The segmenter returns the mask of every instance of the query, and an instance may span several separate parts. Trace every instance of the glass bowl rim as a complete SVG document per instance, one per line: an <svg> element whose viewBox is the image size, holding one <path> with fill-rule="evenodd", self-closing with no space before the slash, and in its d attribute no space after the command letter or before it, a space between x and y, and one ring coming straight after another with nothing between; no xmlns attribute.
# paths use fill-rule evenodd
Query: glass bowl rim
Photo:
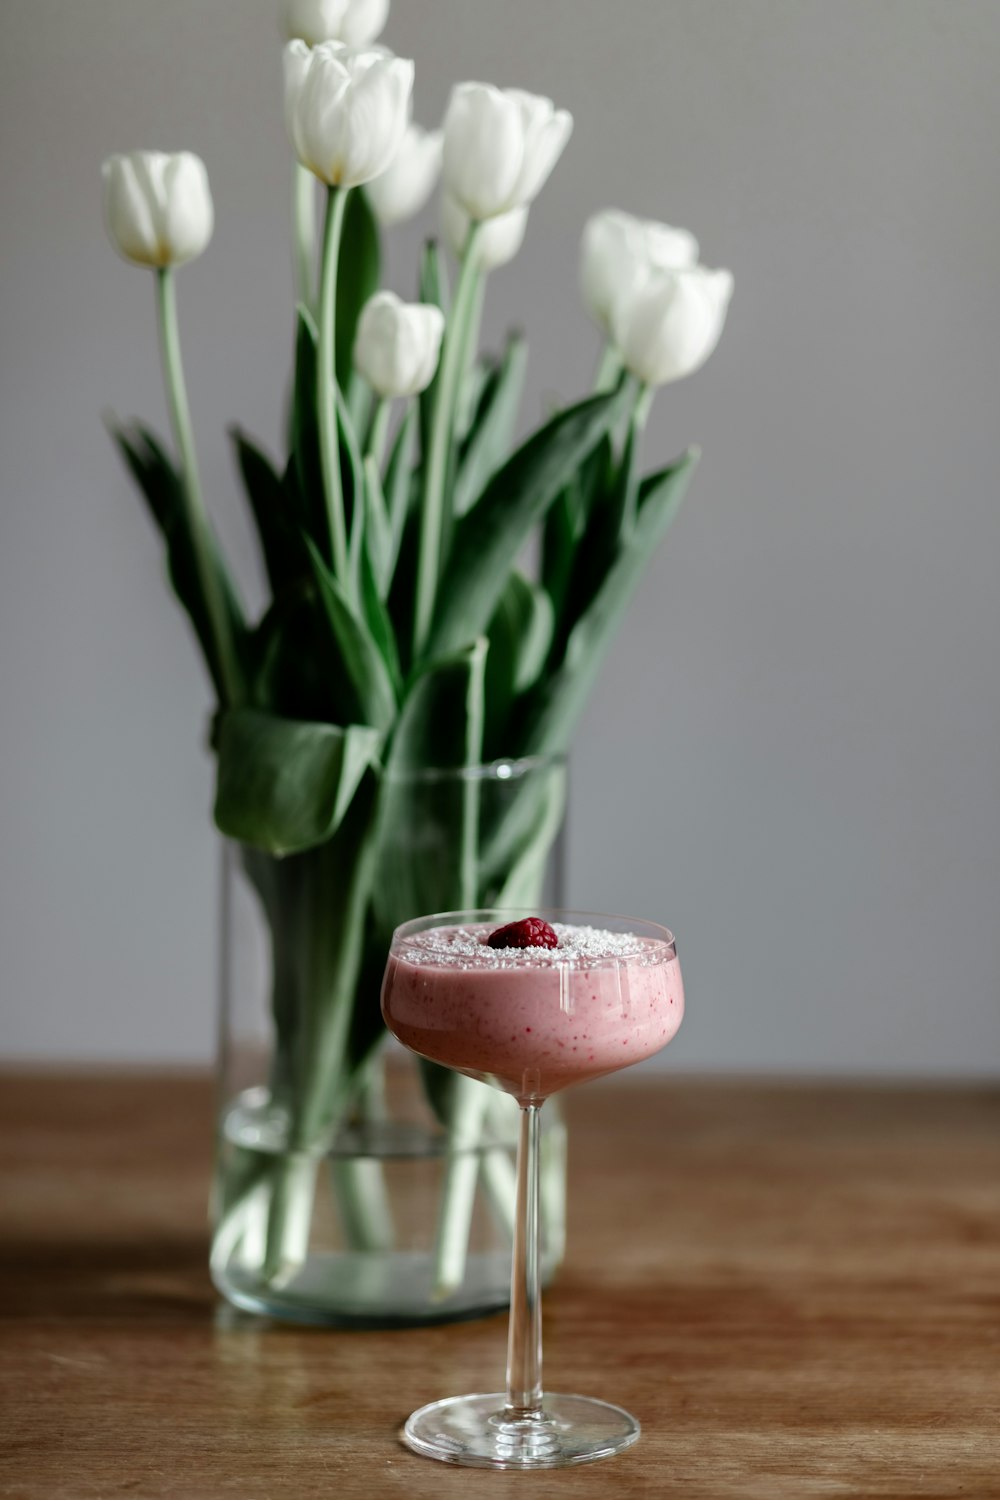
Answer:
<svg viewBox="0 0 1000 1500"><path fill-rule="evenodd" d="M567 908L517 906L468 908L423 914L398 925L393 932L390 947L390 956L399 953L400 941L436 926L457 926L486 925L496 919L497 927L529 917L558 922L571 918L565 925L588 925L609 930L607 923L623 923L626 931L640 930L634 935L653 937L663 947L664 953L656 962L670 962L677 958L677 944L673 932L662 924L646 919L616 913ZM572 956L552 961L551 967L595 968L605 966L627 967L629 961L637 956L611 954L597 957ZM556 950L546 949L552 955Z"/></svg>

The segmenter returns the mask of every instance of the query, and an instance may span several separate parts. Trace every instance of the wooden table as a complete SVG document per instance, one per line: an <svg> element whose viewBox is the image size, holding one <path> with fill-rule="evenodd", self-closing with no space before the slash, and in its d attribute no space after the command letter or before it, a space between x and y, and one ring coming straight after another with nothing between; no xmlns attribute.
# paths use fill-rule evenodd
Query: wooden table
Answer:
<svg viewBox="0 0 1000 1500"><path fill-rule="evenodd" d="M316 1497L649 1496L706 1500L862 1496L1000 1497L1000 1091L645 1081L596 1085L571 1098L570 1255L546 1308L548 1384L613 1398L640 1415L645 1431L636 1449L601 1464L531 1475L456 1470L413 1457L396 1442L401 1419L426 1399L502 1383L504 1319L401 1333L322 1333L264 1324L220 1308L206 1274L205 1202L211 1131L211 1091L203 1078L118 1076L30 1077L0 1077L0 1264L2 1268L0 1497L99 1497Z"/></svg>

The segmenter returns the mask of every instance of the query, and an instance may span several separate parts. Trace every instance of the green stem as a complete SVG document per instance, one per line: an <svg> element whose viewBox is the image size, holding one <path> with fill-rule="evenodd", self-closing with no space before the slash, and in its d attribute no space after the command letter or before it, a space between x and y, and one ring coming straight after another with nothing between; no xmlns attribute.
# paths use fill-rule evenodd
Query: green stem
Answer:
<svg viewBox="0 0 1000 1500"><path fill-rule="evenodd" d="M219 579L211 553L211 535L202 495L180 350L174 274L170 267L157 270L157 306L165 384L175 440L180 457L181 488L197 574L207 613L214 653L218 666L223 706L238 705L242 696L242 682L235 645Z"/></svg>
<svg viewBox="0 0 1000 1500"><path fill-rule="evenodd" d="M622 362L618 351L609 343L604 348L595 380L595 394L602 394L610 391L615 387L622 369Z"/></svg>
<svg viewBox="0 0 1000 1500"><path fill-rule="evenodd" d="M348 550L340 464L338 422L338 397L335 366L337 264L348 190L329 188L324 230L321 275L319 325L317 409L321 470L327 513L334 575L345 588L349 587Z"/></svg>
<svg viewBox="0 0 1000 1500"><path fill-rule="evenodd" d="M414 655L417 659L425 649L431 626L441 561L445 492L450 444L453 433L460 382L467 345L467 324L473 309L478 273L472 252L480 226L473 224L469 233L453 304L445 332L436 389L429 447L425 462L414 620Z"/></svg>
<svg viewBox="0 0 1000 1500"><path fill-rule="evenodd" d="M296 299L311 312L315 312L314 262L315 250L315 177L308 169L296 162L294 170L293 193L293 215Z"/></svg>
<svg viewBox="0 0 1000 1500"><path fill-rule="evenodd" d="M622 534L625 539L630 538L635 527L639 485L639 453L642 435L646 425L655 391L652 386L640 384L631 418L625 461L628 465L623 509Z"/></svg>
<svg viewBox="0 0 1000 1500"><path fill-rule="evenodd" d="M471 375L478 346L485 295L486 273L480 273L476 278L470 300L469 312L466 323L456 407L455 431L463 438L469 431L475 414L472 403Z"/></svg>
<svg viewBox="0 0 1000 1500"><path fill-rule="evenodd" d="M637 434L641 434L646 425L651 407L655 394L655 388L649 385L641 384L639 389L635 406L633 411L632 422Z"/></svg>
<svg viewBox="0 0 1000 1500"><path fill-rule="evenodd" d="M377 467L381 473L383 459L388 433L392 398L384 397L379 400L369 431L367 454L373 458Z"/></svg>

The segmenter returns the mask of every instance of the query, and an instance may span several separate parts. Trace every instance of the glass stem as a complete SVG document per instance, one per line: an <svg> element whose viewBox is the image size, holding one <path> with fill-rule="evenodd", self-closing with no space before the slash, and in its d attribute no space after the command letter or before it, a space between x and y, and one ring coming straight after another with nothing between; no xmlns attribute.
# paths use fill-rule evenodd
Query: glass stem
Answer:
<svg viewBox="0 0 1000 1500"><path fill-rule="evenodd" d="M542 1342L539 1226L539 1123L540 1105L528 1104L521 1107L520 1129L517 1162L517 1197L513 1253L507 1365L507 1416L514 1418L540 1414L542 1398Z"/></svg>

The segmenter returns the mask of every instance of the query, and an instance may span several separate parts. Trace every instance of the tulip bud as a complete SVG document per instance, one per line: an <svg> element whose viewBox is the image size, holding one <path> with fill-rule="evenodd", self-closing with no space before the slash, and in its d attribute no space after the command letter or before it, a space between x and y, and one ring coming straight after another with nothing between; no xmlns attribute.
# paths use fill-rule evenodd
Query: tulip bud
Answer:
<svg viewBox="0 0 1000 1500"><path fill-rule="evenodd" d="M444 328L444 316L437 306L425 304L405 304L393 293L387 291L375 294L366 304L359 319L354 351L354 364L380 397L389 398L415 395L429 386L437 368Z"/></svg>
<svg viewBox="0 0 1000 1500"><path fill-rule="evenodd" d="M105 214L109 235L123 257L139 265L160 269L185 263L203 253L211 238L214 220L212 200L204 162L190 152L171 154L141 151L108 157L103 164Z"/></svg>
<svg viewBox="0 0 1000 1500"><path fill-rule="evenodd" d="M557 111L550 99L513 89L503 90L480 83L464 83L454 88L444 122L444 182L446 191L473 220L484 220L529 205L545 183L572 131L572 117L567 111Z"/></svg>
<svg viewBox="0 0 1000 1500"><path fill-rule="evenodd" d="M635 295L619 303L615 311L614 340L626 368L642 382L657 387L696 371L708 358L719 341L733 287L731 272L695 266L683 269L650 271Z"/></svg>
<svg viewBox="0 0 1000 1500"><path fill-rule="evenodd" d="M300 162L329 186L353 187L377 177L388 168L398 150L407 125L414 70L412 61L400 59L383 48L354 49L337 42L325 42L311 49L301 40L293 40L285 47L285 103L288 132Z"/></svg>
<svg viewBox="0 0 1000 1500"><path fill-rule="evenodd" d="M606 333L610 333L616 301L634 295L649 269L673 269L697 264L698 243L688 231L652 221L644 220L617 210L605 210L591 217L585 227L581 243L580 284L582 298L589 313Z"/></svg>
<svg viewBox="0 0 1000 1500"><path fill-rule="evenodd" d="M412 122L407 128L399 148L387 170L367 183L366 194L379 221L385 228L412 217L422 209L428 199L440 172L442 149L441 131L427 132Z"/></svg>
<svg viewBox="0 0 1000 1500"><path fill-rule="evenodd" d="M528 207L519 207L480 223L472 253L474 263L480 270L491 271L509 262L518 253L524 238L528 217ZM444 191L441 202L442 226L445 237L456 258L463 259L472 219L448 193Z"/></svg>
<svg viewBox="0 0 1000 1500"><path fill-rule="evenodd" d="M381 32L388 16L389 0L286 0L286 34L289 39L299 39L312 46L328 41L339 41L353 47L368 46Z"/></svg>

